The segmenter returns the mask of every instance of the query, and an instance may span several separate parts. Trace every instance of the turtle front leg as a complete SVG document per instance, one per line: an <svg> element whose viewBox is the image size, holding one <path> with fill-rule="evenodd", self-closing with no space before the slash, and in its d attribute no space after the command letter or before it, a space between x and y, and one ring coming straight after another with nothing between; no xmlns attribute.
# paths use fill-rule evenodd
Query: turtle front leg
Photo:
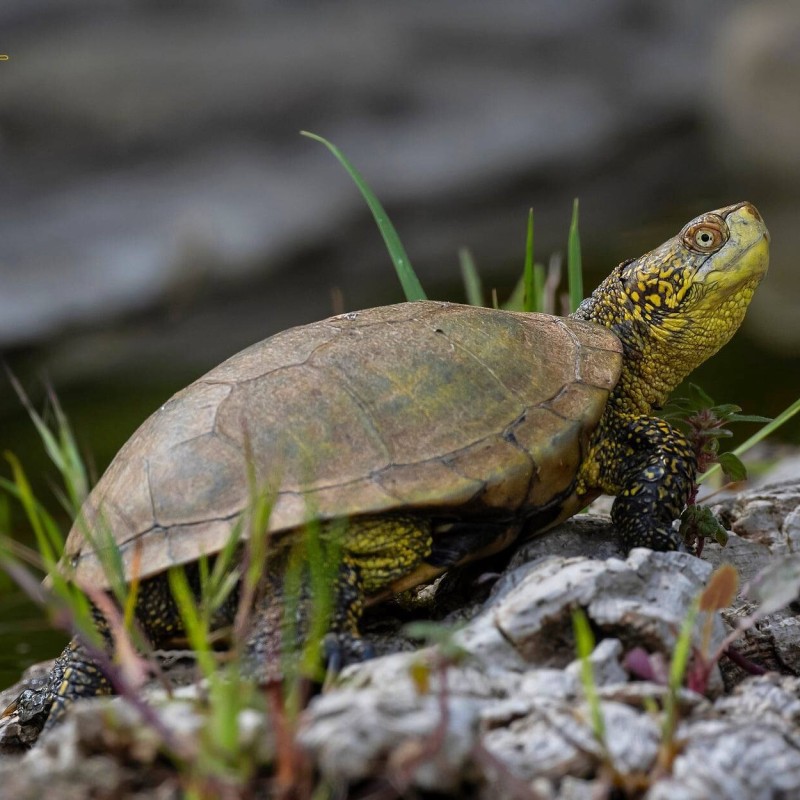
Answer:
<svg viewBox="0 0 800 800"><path fill-rule="evenodd" d="M75 636L56 661L45 685L39 688L24 690L10 708L18 714L20 720L46 732L59 722L73 703L83 698L112 694L114 690L93 655L93 648L87 646L80 636ZM183 625L167 579L162 575L142 582L137 599L136 617L146 637L155 645L166 643L183 633ZM113 654L113 638L106 617L94 606L92 610L93 623L100 636L98 644L110 658ZM214 621L216 626L225 626L232 620L237 598L235 593L218 612ZM185 568L190 586L198 597L200 589L199 570L195 564Z"/></svg>
<svg viewBox="0 0 800 800"><path fill-rule="evenodd" d="M666 422L656 417L615 415L611 424L604 421L581 477L590 485L599 486L605 493L617 496L612 508L612 519L628 549L641 546L663 551L685 549L679 535L672 523L679 518L688 501L696 476L696 461L694 453L686 437Z"/></svg>

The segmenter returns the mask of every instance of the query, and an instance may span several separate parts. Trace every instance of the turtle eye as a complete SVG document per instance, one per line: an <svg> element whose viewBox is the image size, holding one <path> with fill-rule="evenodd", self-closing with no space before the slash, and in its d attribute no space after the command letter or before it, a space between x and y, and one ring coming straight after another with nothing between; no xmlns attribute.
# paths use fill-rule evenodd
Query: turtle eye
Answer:
<svg viewBox="0 0 800 800"><path fill-rule="evenodd" d="M684 240L687 246L696 251L703 253L709 253L715 251L723 244L727 237L724 234L720 227L709 222L705 222L691 226L686 232L684 236Z"/></svg>

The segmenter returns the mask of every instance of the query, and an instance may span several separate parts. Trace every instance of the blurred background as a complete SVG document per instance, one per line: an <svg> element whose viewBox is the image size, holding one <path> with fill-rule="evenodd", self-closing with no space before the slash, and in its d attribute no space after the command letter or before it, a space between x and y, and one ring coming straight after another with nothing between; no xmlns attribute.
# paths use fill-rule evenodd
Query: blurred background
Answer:
<svg viewBox="0 0 800 800"><path fill-rule="evenodd" d="M182 386L234 352L283 328L351 309L403 299L373 219L350 179L323 146L297 135L304 128L335 141L363 173L389 211L429 296L462 301L457 250L470 247L487 287L505 298L522 270L527 209L534 207L538 259L565 247L573 197L579 197L587 292L618 262L651 249L703 211L746 199L758 205L772 233L772 266L740 335L695 377L716 399L738 403L751 413L774 415L800 395L800 284L794 270L800 239L800 12L797 2L713 0L511 0L278 2L267 0L0 0L0 111L0 352L41 409L47 383L55 388L88 458L98 473L143 419ZM8 587L1 589L0 685L11 681L25 662L56 651L36 620L19 636L26 606ZM54 473L5 374L0 375L0 449L17 453L43 496ZM782 436L800 442L797 421Z"/></svg>

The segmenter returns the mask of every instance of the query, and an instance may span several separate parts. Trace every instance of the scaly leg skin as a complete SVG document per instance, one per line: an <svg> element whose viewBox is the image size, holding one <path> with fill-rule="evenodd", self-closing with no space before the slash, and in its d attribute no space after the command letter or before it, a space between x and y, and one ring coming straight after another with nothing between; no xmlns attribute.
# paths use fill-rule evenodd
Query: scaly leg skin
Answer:
<svg viewBox="0 0 800 800"><path fill-rule="evenodd" d="M337 671L349 663L361 661L374 655L371 646L361 637L359 625L364 609L366 597L386 588L394 581L410 573L430 555L432 548L432 522L424 516L396 516L355 518L350 520L344 533L343 548L330 627L323 641L324 656L329 669Z"/></svg>
<svg viewBox="0 0 800 800"><path fill-rule="evenodd" d="M606 430L594 439L599 442L593 450L585 469L604 492L617 496L612 508L612 518L627 548L646 547L662 551L685 549L677 531L673 529L673 521L679 518L688 500L696 475L696 459L687 439L665 421L655 417L617 415L613 433L609 435L610 425L601 426Z"/></svg>
<svg viewBox="0 0 800 800"><path fill-rule="evenodd" d="M38 689L25 689L13 704L21 723L28 724L35 729L48 730L60 720L71 703L81 698L110 694L112 690L108 681L92 658L79 637L74 637L56 661L51 671L46 685ZM105 619L98 611L93 614L95 624L104 642L110 647L111 638Z"/></svg>

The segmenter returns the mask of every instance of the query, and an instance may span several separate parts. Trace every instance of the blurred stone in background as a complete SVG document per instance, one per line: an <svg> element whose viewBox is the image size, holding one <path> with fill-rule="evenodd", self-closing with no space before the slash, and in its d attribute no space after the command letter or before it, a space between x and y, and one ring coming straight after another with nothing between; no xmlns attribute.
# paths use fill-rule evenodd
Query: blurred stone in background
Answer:
<svg viewBox="0 0 800 800"><path fill-rule="evenodd" d="M799 299L791 272L797 245L798 102L800 6L790 3L743 4L724 0L575 0L425 2L205 2L197 4L78 0L7 1L0 6L0 49L12 58L0 65L0 347L23 378L44 370L61 392L86 380L163 381L174 388L240 348L287 326L330 314L340 296L346 309L403 299L380 238L357 190L325 148L298 135L300 129L314 130L336 142L360 168L388 209L431 295L461 300L456 250L470 246L488 286L507 292L521 269L526 209L535 207L537 255L564 247L572 197L579 196L588 289L618 261L653 247L697 212L747 198L761 207L774 236L774 268L755 305L751 329L795 358L800 354ZM6 384L0 390L0 409L17 405Z"/></svg>
<svg viewBox="0 0 800 800"><path fill-rule="evenodd" d="M751 186L772 232L772 262L775 267L759 292L759 301L750 317L751 330L770 346L797 356L800 351L800 287L797 264L800 253L800 91L800 5L794 2L769 2L743 6L725 20L712 67L712 112L708 120L717 144L715 151L731 183L739 176ZM800 374L795 374L795 385L800 389Z"/></svg>

